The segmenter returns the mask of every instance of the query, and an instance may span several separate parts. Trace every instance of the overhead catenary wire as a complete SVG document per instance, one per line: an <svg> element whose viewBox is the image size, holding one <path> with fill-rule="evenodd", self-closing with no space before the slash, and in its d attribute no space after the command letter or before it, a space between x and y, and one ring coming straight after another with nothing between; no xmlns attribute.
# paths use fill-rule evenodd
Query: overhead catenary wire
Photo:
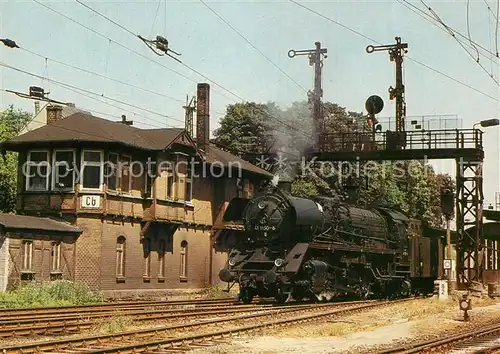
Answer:
<svg viewBox="0 0 500 354"><path fill-rule="evenodd" d="M441 30L447 33L451 31L456 35L466 40L468 40L467 36L458 31L452 27L447 23L447 29L442 27L442 26L433 16L426 12L421 9L407 0L396 0L396 1L427 21ZM495 53L475 41L471 40L473 45L488 54L491 54L495 56ZM500 59L497 54L497 59Z"/></svg>
<svg viewBox="0 0 500 354"><path fill-rule="evenodd" d="M106 36L92 28L79 22L68 16L37 0L31 0L34 2L59 15L89 31L101 37L114 43L122 48L135 54L157 65L194 83L197 83L197 81L192 79L186 75L179 72L161 63L156 61L145 55L136 51L129 47L121 43ZM213 91L226 98L231 100L231 98L224 94L215 90Z"/></svg>
<svg viewBox="0 0 500 354"><path fill-rule="evenodd" d="M184 104L185 102L181 100L149 89L142 87L117 79L106 76L90 70L86 69L64 62L51 58L23 47L24 46L20 46L20 49L26 52L31 54L48 60L61 65L86 73L100 77L123 85L137 89L162 97Z"/></svg>
<svg viewBox="0 0 500 354"><path fill-rule="evenodd" d="M194 72L228 92L242 101L245 102L246 100L242 97L228 89L225 88L216 82L205 75L201 73L197 70L182 62L181 65L185 66ZM311 136L307 133L294 127L271 115L266 112L262 111L262 113L268 117L289 128L300 133L309 139L314 140ZM99 15L127 32L135 37L138 37L132 31L127 29L121 25L117 24L117 22L102 14L96 10L92 9L93 12ZM83 4L80 0L74 0L81 4ZM90 6L86 5L84 6L90 9ZM276 130L279 132L286 133L282 131ZM38 1L34 0L32 1Z"/></svg>
<svg viewBox="0 0 500 354"><path fill-rule="evenodd" d="M198 82L181 73L166 66L154 60L147 56L135 51L127 46L112 39L89 27L58 11L44 4L37 0L32 0L36 3L57 14L76 24L97 35L101 37L111 41L121 47L160 66L160 67L164 68L181 76L194 83L198 83ZM230 100L234 100L220 92L213 90L216 93ZM284 125L290 127L290 126L274 117L267 115L269 117L278 121ZM228 91L240 100L245 101L244 99L230 91ZM307 138L312 139L312 136L305 135ZM280 130L276 130L279 132L286 133ZM308 133L301 132L301 134L306 134ZM130 31L126 31L129 33L134 33ZM196 71L198 73L205 77L204 75ZM265 114L268 112L261 111ZM209 80L209 81L213 82L213 80Z"/></svg>
<svg viewBox="0 0 500 354"><path fill-rule="evenodd" d="M500 103L500 98L495 97L476 88L441 71L432 67L431 66L409 56L406 56L407 59L416 63L434 72L455 82L476 92L494 100ZM379 45L383 45L382 43L373 39L368 36L345 25L329 17L324 15L317 11L294 0L287 0L292 3L314 14L323 18L328 21L333 23L353 33Z"/></svg>
<svg viewBox="0 0 500 354"><path fill-rule="evenodd" d="M477 54L477 61L478 63L480 59L479 56L480 55L478 50L474 45L472 42L471 38L470 27L469 19L470 13L469 15L470 9L470 0L467 0L466 9L466 21L468 37L470 45L476 50Z"/></svg>
<svg viewBox="0 0 500 354"><path fill-rule="evenodd" d="M52 79L46 79L55 84L66 87L70 88L86 93L96 96L101 97L107 98L107 99L124 105L144 111L150 113L181 122L183 121L170 116L141 107L136 105L132 104L116 99L85 89L80 88L69 84ZM32 76L33 77L40 78L43 76L38 75L16 67L0 62L0 66L19 72Z"/></svg>
<svg viewBox="0 0 500 354"><path fill-rule="evenodd" d="M218 13L203 0L198 0L207 8L217 17L223 22L237 34L254 49L262 56L268 61L284 75L306 93L309 91L305 88L288 74L273 61L266 55L247 38L239 31L227 21Z"/></svg>
<svg viewBox="0 0 500 354"><path fill-rule="evenodd" d="M75 1L108 21L117 26L128 33L137 38L139 38L139 36L116 21L115 21L109 17L103 14L79 0L75 0ZM218 87L222 89L232 95L236 97L239 97L235 93L213 80L203 74L195 69L184 63L180 63L180 64L199 75L208 80Z"/></svg>
<svg viewBox="0 0 500 354"><path fill-rule="evenodd" d="M495 79L493 75L479 62L479 57L476 59L467 49L464 45L455 35L452 31L449 31L450 34L459 44L476 63L480 66L483 71L487 73L490 78L498 85L500 86L500 85L499 81ZM422 0L421 0L422 4L424 4L433 15L438 22L442 24L442 26L446 28L448 31L448 27L435 11Z"/></svg>
<svg viewBox="0 0 500 354"><path fill-rule="evenodd" d="M496 25L495 26L495 41L496 55L497 59L499 57L498 42L498 29L500 22L499 18L499 14L500 8L499 10L500 4L500 0L497 0L496 13L497 14L494 13L489 4L486 0L483 0L487 8L492 15L495 20Z"/></svg>

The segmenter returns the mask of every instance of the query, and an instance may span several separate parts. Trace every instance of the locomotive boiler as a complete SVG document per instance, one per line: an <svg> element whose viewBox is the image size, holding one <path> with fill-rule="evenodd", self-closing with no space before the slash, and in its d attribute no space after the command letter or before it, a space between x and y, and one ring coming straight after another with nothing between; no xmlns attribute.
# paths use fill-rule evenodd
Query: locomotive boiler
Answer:
<svg viewBox="0 0 500 354"><path fill-rule="evenodd" d="M248 304L254 296L273 297L279 302L294 299L330 300L341 297L354 297L358 298L407 296L414 291L432 291L434 281L437 277L437 267L429 267L430 258L437 262L435 255L437 242L424 241L418 221L410 219L400 211L380 207L369 209L360 208L329 197L301 198L295 197L286 191L271 187L259 193L250 200L238 198L231 200L224 216L224 221L243 224L244 231L232 232L232 245L226 265L219 273L221 281L239 284L239 299ZM424 252L421 245L427 246Z"/></svg>

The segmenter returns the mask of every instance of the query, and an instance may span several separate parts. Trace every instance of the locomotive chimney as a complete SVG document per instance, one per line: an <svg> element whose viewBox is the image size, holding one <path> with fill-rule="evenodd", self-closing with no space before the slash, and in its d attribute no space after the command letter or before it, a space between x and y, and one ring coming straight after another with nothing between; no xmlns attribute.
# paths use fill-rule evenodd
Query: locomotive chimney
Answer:
<svg viewBox="0 0 500 354"><path fill-rule="evenodd" d="M197 86L197 108L196 112L197 116L196 131L196 141L198 146L201 150L205 150L209 143L210 125L210 117L209 113L210 105L210 87L208 83L199 83Z"/></svg>
<svg viewBox="0 0 500 354"><path fill-rule="evenodd" d="M276 173L279 179L277 185L280 190L285 191L289 193L291 193L292 179L286 172L282 171L280 171L276 172Z"/></svg>

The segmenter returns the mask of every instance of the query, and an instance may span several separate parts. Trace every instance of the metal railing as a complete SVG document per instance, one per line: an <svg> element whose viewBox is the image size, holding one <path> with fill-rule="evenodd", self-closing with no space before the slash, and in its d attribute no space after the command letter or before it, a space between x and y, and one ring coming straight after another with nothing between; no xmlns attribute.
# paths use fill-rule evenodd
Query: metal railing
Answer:
<svg viewBox="0 0 500 354"><path fill-rule="evenodd" d="M403 144L402 150L418 150L445 149L482 149L483 145L482 138L482 131L478 129L455 129L453 130L430 130L406 131L406 144ZM378 132L374 134L370 132L341 132L337 133L327 133L320 136L319 152L344 152L383 151L391 150L391 142L388 143L388 136L387 132Z"/></svg>

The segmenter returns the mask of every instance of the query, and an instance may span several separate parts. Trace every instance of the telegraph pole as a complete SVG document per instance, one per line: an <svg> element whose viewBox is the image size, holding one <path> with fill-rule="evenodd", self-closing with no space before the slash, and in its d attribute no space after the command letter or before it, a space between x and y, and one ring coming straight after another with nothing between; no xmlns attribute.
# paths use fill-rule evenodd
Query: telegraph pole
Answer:
<svg viewBox="0 0 500 354"><path fill-rule="evenodd" d="M313 117L314 129L313 133L314 139L314 146L315 150L319 150L321 140L320 138L323 131L324 123L322 104L323 91L321 86L323 61L321 57L327 58L327 48L321 48L321 42L315 42L315 49L305 50L289 50L288 55L291 59L297 55L308 55L309 59L309 65L314 67L314 88L313 92L309 91L308 94L308 100L313 106Z"/></svg>
<svg viewBox="0 0 500 354"><path fill-rule="evenodd" d="M371 53L375 51L389 51L390 59L391 62L395 62L396 68L396 88L390 87L389 90L389 96L390 100L396 99L396 131L397 133L405 131L404 125L404 121L406 114L406 105L404 95L405 90L403 82L402 66L403 62L403 56L407 53L408 43L401 43L401 38L395 36L396 44L392 45L387 45L377 46L369 45L366 49L367 53Z"/></svg>
<svg viewBox="0 0 500 354"><path fill-rule="evenodd" d="M190 137L192 138L193 136L193 114L196 110L196 98L192 97L190 101L188 94L186 97L186 105L182 107L185 109L185 129Z"/></svg>

